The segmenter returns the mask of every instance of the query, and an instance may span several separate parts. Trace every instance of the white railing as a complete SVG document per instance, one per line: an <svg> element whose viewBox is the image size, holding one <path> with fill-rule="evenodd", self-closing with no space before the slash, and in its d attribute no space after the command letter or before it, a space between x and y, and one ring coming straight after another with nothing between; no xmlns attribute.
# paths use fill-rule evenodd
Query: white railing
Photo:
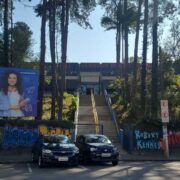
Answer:
<svg viewBox="0 0 180 180"><path fill-rule="evenodd" d="M117 133L119 134L119 130L117 122L117 117L115 111L112 107L112 104L111 99L107 93L106 89L105 91L104 89L104 94L106 101L108 105L108 107L110 111L113 122L114 121Z"/></svg>
<svg viewBox="0 0 180 180"><path fill-rule="evenodd" d="M76 140L77 132L77 126L78 122L79 110L79 91L77 91L77 108L76 109L74 118L75 130L74 135Z"/></svg>
<svg viewBox="0 0 180 180"><path fill-rule="evenodd" d="M95 124L95 128L96 134L99 134L99 122L96 108L94 95L92 91L91 92L91 99L93 111L94 118Z"/></svg>

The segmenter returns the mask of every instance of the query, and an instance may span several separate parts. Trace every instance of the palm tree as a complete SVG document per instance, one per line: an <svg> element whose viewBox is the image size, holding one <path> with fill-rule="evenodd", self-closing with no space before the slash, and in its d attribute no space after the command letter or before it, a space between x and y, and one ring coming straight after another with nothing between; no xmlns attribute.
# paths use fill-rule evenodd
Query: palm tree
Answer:
<svg viewBox="0 0 180 180"><path fill-rule="evenodd" d="M103 16L101 20L101 25L107 30L116 30L116 58L117 68L116 73L117 71L117 76L121 75L120 74L120 66L121 52L122 46L121 48L122 31L122 27L124 23L124 18L122 10L122 1L120 0L116 1L112 1L106 4L107 1L100 1L100 5L105 6L105 7L107 10L106 15ZM111 8L111 12L110 10Z"/></svg>
<svg viewBox="0 0 180 180"><path fill-rule="evenodd" d="M120 0L115 1L102 0L99 4L106 8L106 15L104 16L103 17L101 21L101 25L107 29L105 30L116 30L116 53L117 73L118 71L117 75L120 75L120 56L122 51L122 56L123 56L123 53L124 49L123 44L121 47L121 41L125 40L125 68L122 73L123 74L126 81L125 86L126 84L126 91L128 91L128 82L127 84L128 78L128 40L129 26L130 28L135 20L136 14L134 10L133 6L129 7L126 0L124 1L124 5L122 4L122 1ZM130 93L127 93L125 98L128 102L128 94ZM124 12L123 10L123 6L124 6ZM123 57L122 57L122 61L123 61Z"/></svg>

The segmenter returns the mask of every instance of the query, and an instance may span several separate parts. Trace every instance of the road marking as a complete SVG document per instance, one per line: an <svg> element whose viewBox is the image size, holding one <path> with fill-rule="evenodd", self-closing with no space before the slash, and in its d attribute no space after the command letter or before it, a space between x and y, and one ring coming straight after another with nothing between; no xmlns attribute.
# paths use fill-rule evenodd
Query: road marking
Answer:
<svg viewBox="0 0 180 180"><path fill-rule="evenodd" d="M29 173L32 173L32 169L29 163L27 165Z"/></svg>
<svg viewBox="0 0 180 180"><path fill-rule="evenodd" d="M77 167L79 167L84 170L86 170L89 169L84 166L80 165Z"/></svg>

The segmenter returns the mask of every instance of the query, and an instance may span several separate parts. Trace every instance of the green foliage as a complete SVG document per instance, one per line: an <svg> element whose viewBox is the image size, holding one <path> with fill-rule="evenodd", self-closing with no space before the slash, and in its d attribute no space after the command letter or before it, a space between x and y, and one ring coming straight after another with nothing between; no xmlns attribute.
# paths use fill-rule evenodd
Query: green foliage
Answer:
<svg viewBox="0 0 180 180"><path fill-rule="evenodd" d="M132 3L128 3L128 8L126 14L123 14L122 12L122 8L123 8L120 0L114 0L116 1L108 0L100 0L99 3L101 6L105 8L105 13L102 18L101 20L101 24L106 30L119 29L119 26L125 24L126 22L128 26L132 31L135 27L136 20L137 14L137 10L134 4Z"/></svg>
<svg viewBox="0 0 180 180"><path fill-rule="evenodd" d="M32 32L27 24L23 22L17 22L14 27L12 31L12 55L13 59L12 60L12 64L10 64L14 67L23 67L23 63L30 59L31 55L32 57L31 48L30 50L32 43L31 35L32 37Z"/></svg>
<svg viewBox="0 0 180 180"><path fill-rule="evenodd" d="M137 93L135 97L135 108L130 103L127 108L126 110L125 105L124 95L125 91L124 86L124 79L122 78L117 78L113 81L110 83L109 87L113 93L112 94L113 108L115 108L117 112L118 118L119 123L128 123L133 125L136 127L144 128L149 127L147 128L153 129L153 128L157 129L161 127L160 106L160 101L161 97L160 95L160 91L158 91L158 103L159 101L158 108L158 118L153 118L150 111L151 107L150 103L151 101L151 72L147 72L146 85L147 85L146 90L147 94L146 99L147 102L146 107L146 112L145 116L142 115L140 103L140 88L141 90L140 74L138 74L137 79ZM164 70L163 68L164 76L164 99L167 99L169 103L169 109L170 121L169 126L172 127L177 123L180 123L180 74L176 74L173 67L174 62L169 57L168 55L164 55L164 62ZM131 76L129 76L129 83L128 81L129 87L131 84Z"/></svg>
<svg viewBox="0 0 180 180"><path fill-rule="evenodd" d="M70 121L73 122L74 120L74 114L76 110L77 106L76 102L77 100L77 99L74 95L70 94L69 95L66 91L64 94L63 101L63 113L62 120L66 121ZM43 114L42 119L46 119L46 120L50 119L51 107L51 96L45 96L43 102L44 102L43 105ZM58 116L58 111L57 102L56 104L56 120Z"/></svg>
<svg viewBox="0 0 180 180"><path fill-rule="evenodd" d="M71 0L70 5L70 17L71 21L76 23L82 27L87 28L92 28L89 22L89 20L88 18L90 14L94 9L96 5L96 0ZM60 16L62 9L62 2L61 2L58 0L57 0L56 5L56 14L57 22L60 23ZM38 4L36 8L35 9L35 13L38 15L36 16L41 16L42 14L42 4ZM47 3L47 6L49 6L49 3ZM48 11L47 14L48 16Z"/></svg>
<svg viewBox="0 0 180 180"><path fill-rule="evenodd" d="M168 78L169 84L166 88L165 93L166 100L167 98L169 102L170 116L173 119L180 119L180 75L170 74Z"/></svg>

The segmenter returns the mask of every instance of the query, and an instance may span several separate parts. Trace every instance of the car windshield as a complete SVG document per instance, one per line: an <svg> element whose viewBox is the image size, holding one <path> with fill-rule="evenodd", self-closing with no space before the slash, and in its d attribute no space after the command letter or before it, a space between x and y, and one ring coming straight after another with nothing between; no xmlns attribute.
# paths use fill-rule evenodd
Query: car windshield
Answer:
<svg viewBox="0 0 180 180"><path fill-rule="evenodd" d="M69 143L69 140L67 136L61 135L53 135L51 136L44 136L44 138L43 142L46 143L58 143L65 144Z"/></svg>
<svg viewBox="0 0 180 180"><path fill-rule="evenodd" d="M87 136L86 139L86 143L111 143L109 139L106 137L104 136L95 135L91 136Z"/></svg>

